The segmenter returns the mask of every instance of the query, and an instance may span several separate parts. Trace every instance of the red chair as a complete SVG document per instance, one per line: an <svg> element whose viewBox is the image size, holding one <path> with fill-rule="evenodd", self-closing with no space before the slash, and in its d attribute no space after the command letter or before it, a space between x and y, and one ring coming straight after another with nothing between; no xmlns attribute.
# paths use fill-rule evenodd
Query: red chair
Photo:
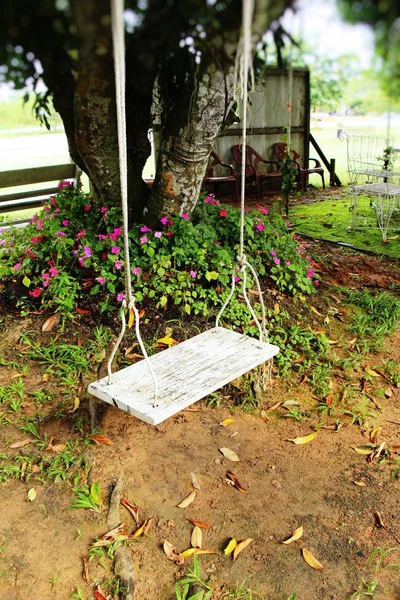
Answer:
<svg viewBox="0 0 400 600"><path fill-rule="evenodd" d="M246 184L254 182L256 183L258 199L263 200L263 186L265 182L283 178L279 168L279 163L275 161L269 161L264 159L250 146L246 145L246 163L245 172ZM231 148L234 159L237 165L241 165L242 159L242 146L236 145ZM271 169L267 170L262 169L262 164Z"/></svg>
<svg viewBox="0 0 400 600"><path fill-rule="evenodd" d="M314 158L309 158L308 161L313 161L315 166L306 168L302 164L302 157L294 150L290 150L293 157L293 162L297 166L298 172L298 182L302 191L306 191L308 176L315 173L321 176L324 190L325 189L324 174L324 170L319 161ZM279 161L283 161L288 152L286 143L274 143L273 147Z"/></svg>
<svg viewBox="0 0 400 600"><path fill-rule="evenodd" d="M233 165L224 163L214 151L212 151L209 160L204 181L205 186L209 185L213 187L214 194L216 194L216 189L219 184L230 184L233 189L233 195L236 202L239 200L239 190L236 169ZM228 175L222 175L216 174L216 167L221 167L230 171Z"/></svg>

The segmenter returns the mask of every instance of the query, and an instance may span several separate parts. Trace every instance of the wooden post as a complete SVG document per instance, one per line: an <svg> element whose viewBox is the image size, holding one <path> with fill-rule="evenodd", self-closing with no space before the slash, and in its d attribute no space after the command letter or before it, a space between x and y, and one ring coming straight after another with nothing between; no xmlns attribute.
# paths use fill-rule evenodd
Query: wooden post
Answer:
<svg viewBox="0 0 400 600"><path fill-rule="evenodd" d="M330 166L329 170L330 176L330 185L331 187L335 186L335 173L336 159L332 158L330 160Z"/></svg>

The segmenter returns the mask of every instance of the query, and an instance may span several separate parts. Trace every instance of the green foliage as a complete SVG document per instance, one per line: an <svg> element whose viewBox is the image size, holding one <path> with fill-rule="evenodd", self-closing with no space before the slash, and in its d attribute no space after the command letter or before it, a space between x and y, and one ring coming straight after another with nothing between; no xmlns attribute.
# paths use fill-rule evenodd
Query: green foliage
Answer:
<svg viewBox="0 0 400 600"><path fill-rule="evenodd" d="M88 509L100 513L103 507L103 503L100 488L100 484L96 482L89 487L88 485L78 486L76 483L73 488L75 496L72 506L73 509L81 509L79 508Z"/></svg>
<svg viewBox="0 0 400 600"><path fill-rule="evenodd" d="M360 338L361 342L365 341L368 345L369 349L379 348L386 336L392 333L400 323L400 302L396 297L385 292L375 295L365 291L355 291L346 289L342 291L351 304L356 307L356 311L353 317L351 325L351 330Z"/></svg>
<svg viewBox="0 0 400 600"><path fill-rule="evenodd" d="M201 579L199 562L195 554L193 560L193 569L189 571L187 575L177 582L175 585L176 600L197 600L195 599L209 600L213 594L213 590ZM190 586L194 584L201 586L202 590L193 594L190 593Z"/></svg>
<svg viewBox="0 0 400 600"><path fill-rule="evenodd" d="M0 237L0 278L4 283L4 291L18 288L19 304L39 304L72 317L78 303L94 296L102 312L114 310L122 299L123 270L121 215L119 209L105 207L95 199L64 184L60 184L60 192L47 203L26 228L5 230ZM226 296L239 247L239 210L232 207L220 205L212 196L207 196L197 207L191 219L186 215L175 215L171 218L164 217L155 231L145 226L136 225L130 229L130 242L133 285L138 302L154 301L158 309L172 305L179 306L188 314L207 314L211 307L222 304ZM275 213L268 215L265 208L245 214L245 253L259 275L274 283L277 289L291 293L311 293L317 281L301 242L291 231L291 224ZM249 275L249 287L253 283Z"/></svg>

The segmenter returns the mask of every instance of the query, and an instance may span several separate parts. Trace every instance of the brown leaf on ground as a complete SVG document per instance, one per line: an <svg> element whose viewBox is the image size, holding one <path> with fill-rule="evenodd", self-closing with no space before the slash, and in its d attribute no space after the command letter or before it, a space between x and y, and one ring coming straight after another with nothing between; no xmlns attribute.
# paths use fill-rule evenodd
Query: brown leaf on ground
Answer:
<svg viewBox="0 0 400 600"><path fill-rule="evenodd" d="M109 531L103 535L99 537L97 541L92 544L91 547L101 547L109 545L113 543L117 539L129 539L127 533L125 529L125 524L122 523L115 528Z"/></svg>
<svg viewBox="0 0 400 600"><path fill-rule="evenodd" d="M238 543L233 552L233 560L235 561L239 555L253 540L253 538L249 538L244 540L243 540Z"/></svg>
<svg viewBox="0 0 400 600"><path fill-rule="evenodd" d="M195 500L196 496L196 492L194 491L193 491L178 504L177 507L182 508L182 509L185 508L191 504Z"/></svg>
<svg viewBox="0 0 400 600"><path fill-rule="evenodd" d="M58 322L59 320L59 314L55 314L51 316L43 323L42 328L41 327L42 332L50 332L53 328Z"/></svg>
<svg viewBox="0 0 400 600"><path fill-rule="evenodd" d="M83 580L91 586L95 585L94 584L90 579L89 572L88 558L85 556L82 557L83 563Z"/></svg>
<svg viewBox="0 0 400 600"><path fill-rule="evenodd" d="M208 529L211 527L208 523L200 521L186 517L193 525L198 527L202 529Z"/></svg>
<svg viewBox="0 0 400 600"><path fill-rule="evenodd" d="M238 489L239 492L243 493L247 493L247 490L244 489L239 482L235 475L230 471L228 471L226 476L233 484L236 489Z"/></svg>
<svg viewBox="0 0 400 600"><path fill-rule="evenodd" d="M370 441L375 444L377 443L377 439L378 435L382 429L382 427L377 427L370 432Z"/></svg>
<svg viewBox="0 0 400 600"><path fill-rule="evenodd" d="M100 444L109 445L109 446L113 445L113 443L109 438L102 436L98 436L94 435L96 436L89 436L88 439L93 440L95 443Z"/></svg>
<svg viewBox="0 0 400 600"><path fill-rule="evenodd" d="M12 449L20 448L25 446L30 443L34 441L35 440L29 439L25 439L23 440L10 445L9 448Z"/></svg>
<svg viewBox="0 0 400 600"><path fill-rule="evenodd" d="M171 543L166 540L165 539L163 546L164 553L166 554L167 558L178 565L183 565L184 563L184 558Z"/></svg>
<svg viewBox="0 0 400 600"><path fill-rule="evenodd" d="M375 509L374 514L377 523L381 528L386 529L386 527L384 523L381 515L379 511Z"/></svg>
<svg viewBox="0 0 400 600"><path fill-rule="evenodd" d="M201 548L202 546L202 529L197 526L195 526L192 532L191 539L191 546L194 548Z"/></svg>
<svg viewBox="0 0 400 600"><path fill-rule="evenodd" d="M102 592L99 587L98 585L94 591L94 595L96 600L108 600L108 599Z"/></svg>
<svg viewBox="0 0 400 600"><path fill-rule="evenodd" d="M135 521L137 526L139 526L139 511L138 507L135 506L129 503L129 502L126 498L122 498L121 501L122 506L124 506L133 517Z"/></svg>
<svg viewBox="0 0 400 600"><path fill-rule="evenodd" d="M305 548L302 549L302 554L305 561L314 569L319 570L323 570L324 566L320 563L310 551Z"/></svg>
<svg viewBox="0 0 400 600"><path fill-rule="evenodd" d="M292 536L282 542L282 543L287 545L301 538L303 534L304 530L303 531L303 526L301 525L293 531Z"/></svg>
<svg viewBox="0 0 400 600"><path fill-rule="evenodd" d="M240 460L236 453L228 448L224 447L220 448L219 449L219 450L227 459L232 461L235 462L239 462Z"/></svg>
<svg viewBox="0 0 400 600"><path fill-rule="evenodd" d="M191 481L193 488L200 491L200 485L197 479L195 474L193 473L191 473Z"/></svg>

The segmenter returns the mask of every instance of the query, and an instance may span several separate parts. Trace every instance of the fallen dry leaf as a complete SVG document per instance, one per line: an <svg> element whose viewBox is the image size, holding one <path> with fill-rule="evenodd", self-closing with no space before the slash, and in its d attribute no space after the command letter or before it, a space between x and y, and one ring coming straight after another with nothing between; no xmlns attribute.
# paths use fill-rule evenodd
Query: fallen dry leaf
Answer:
<svg viewBox="0 0 400 600"><path fill-rule="evenodd" d="M197 479L194 473L191 473L191 480L193 488L197 489L195 490L199 490L201 489Z"/></svg>
<svg viewBox="0 0 400 600"><path fill-rule="evenodd" d="M234 420L230 418L228 418L219 423L219 425L225 427L230 424L234 422Z"/></svg>
<svg viewBox="0 0 400 600"><path fill-rule="evenodd" d="M59 315L57 314L53 314L55 315L50 316L44 323L41 328L42 332L48 332L52 330L53 328L57 323L59 319Z"/></svg>
<svg viewBox="0 0 400 600"><path fill-rule="evenodd" d="M319 316L324 317L324 315L317 310L317 309L312 306L310 306L311 311L312 311Z"/></svg>
<svg viewBox="0 0 400 600"><path fill-rule="evenodd" d="M228 448L223 447L218 450L228 459L234 462L239 462L240 460L236 453L231 450Z"/></svg>
<svg viewBox="0 0 400 600"><path fill-rule="evenodd" d="M385 397L390 398L393 396L393 392L391 388L390 387L386 387L388 388L385 388L384 393Z"/></svg>
<svg viewBox="0 0 400 600"><path fill-rule="evenodd" d="M228 471L226 476L233 484L236 489L238 489L239 492L243 493L247 493L247 490L244 489L239 482L235 475L230 471Z"/></svg>
<svg viewBox="0 0 400 600"><path fill-rule="evenodd" d="M92 581L90 580L89 571L88 559L86 556L82 556L83 564L83 578L85 582L92 586L94 585Z"/></svg>
<svg viewBox="0 0 400 600"><path fill-rule="evenodd" d="M191 557L192 556L197 553L198 549L199 548L192 547L180 553L182 557L187 558Z"/></svg>
<svg viewBox="0 0 400 600"><path fill-rule="evenodd" d="M281 543L285 544L289 544L301 538L303 534L303 526L301 525L293 531L292 536L290 537L286 540Z"/></svg>
<svg viewBox="0 0 400 600"><path fill-rule="evenodd" d="M166 554L167 558L178 565L183 565L184 563L184 558L171 543L166 540L165 539L163 546L164 553Z"/></svg>
<svg viewBox="0 0 400 600"><path fill-rule="evenodd" d="M168 336L158 339L155 345L158 346L167 346L169 347L178 344L178 342L174 339Z"/></svg>
<svg viewBox="0 0 400 600"><path fill-rule="evenodd" d="M35 440L29 439L25 439L19 442L15 442L15 443L10 445L9 448L12 449L20 448L25 446L30 443L34 441Z"/></svg>
<svg viewBox="0 0 400 600"><path fill-rule="evenodd" d="M139 509L133 505L129 503L129 502L126 498L122 498L121 501L122 506L124 506L133 517L135 521L137 526L139 526L139 518L138 513L139 515Z"/></svg>
<svg viewBox="0 0 400 600"><path fill-rule="evenodd" d="M196 496L196 492L194 491L193 491L178 504L177 507L181 508L185 508L188 506L195 500Z"/></svg>
<svg viewBox="0 0 400 600"><path fill-rule="evenodd" d="M121 523L120 525L104 534L97 539L90 547L102 547L110 545L115 542L116 539L129 539L125 528L125 524Z"/></svg>
<svg viewBox="0 0 400 600"><path fill-rule="evenodd" d="M113 443L109 438L102 436L89 436L89 438L98 444L102 444L111 446Z"/></svg>
<svg viewBox="0 0 400 600"><path fill-rule="evenodd" d="M359 487L366 487L366 483L363 481L353 481L353 483Z"/></svg>
<svg viewBox="0 0 400 600"><path fill-rule="evenodd" d="M364 369L367 374L373 377L380 377L380 374L375 370L368 367L364 367L366 368Z"/></svg>
<svg viewBox="0 0 400 600"><path fill-rule="evenodd" d="M261 410L260 415L261 419L266 423L268 423L270 419L269 418L265 410Z"/></svg>
<svg viewBox="0 0 400 600"><path fill-rule="evenodd" d="M384 523L383 522L382 517L379 511L375 510L374 513L377 523L380 527L384 529L386 528Z"/></svg>
<svg viewBox="0 0 400 600"><path fill-rule="evenodd" d="M352 447L358 454L365 455L370 455L374 453L375 451L375 450L370 448L366 448Z"/></svg>
<svg viewBox="0 0 400 600"><path fill-rule="evenodd" d="M310 551L305 548L302 548L302 554L305 561L313 568L317 570L321 570L325 568L324 567L315 557Z"/></svg>
<svg viewBox="0 0 400 600"><path fill-rule="evenodd" d="M147 532L149 528L148 524L150 520L151 519L149 519L145 521L142 526L137 529L132 535L131 537L135 539L145 534L145 529Z"/></svg>
<svg viewBox="0 0 400 600"><path fill-rule="evenodd" d="M191 539L191 546L194 548L201 548L202 546L202 529L197 526L195 526L192 532Z"/></svg>
<svg viewBox="0 0 400 600"><path fill-rule="evenodd" d="M282 400L278 401L278 402L271 406L266 409L267 412L275 410L277 408L282 405L284 401Z"/></svg>
<svg viewBox="0 0 400 600"><path fill-rule="evenodd" d="M130 329L134 323L135 319L135 314L133 308L130 308L129 311L129 315L127 327Z"/></svg>
<svg viewBox="0 0 400 600"><path fill-rule="evenodd" d="M34 488L30 488L28 491L27 496L27 500L31 502L32 502L36 499L37 495L37 493L35 489Z"/></svg>
<svg viewBox="0 0 400 600"><path fill-rule="evenodd" d="M9 378L12 380L26 377L26 373L18 373L13 375Z"/></svg>
<svg viewBox="0 0 400 600"><path fill-rule="evenodd" d="M208 523L199 521L197 520L186 517L193 525L198 527L202 529L208 529L211 527Z"/></svg>
<svg viewBox="0 0 400 600"><path fill-rule="evenodd" d="M239 555L253 540L253 538L249 538L244 540L243 540L238 543L233 552L233 560L235 561Z"/></svg>
<svg viewBox="0 0 400 600"><path fill-rule="evenodd" d="M237 546L237 542L235 538L231 538L231 539L224 550L224 555L230 555L234 550Z"/></svg>
<svg viewBox="0 0 400 600"><path fill-rule="evenodd" d="M293 438L294 439L288 439L288 441L290 441L297 445L307 444L313 440L318 436L318 432L314 432L306 436Z"/></svg>
<svg viewBox="0 0 400 600"><path fill-rule="evenodd" d="M45 449L45 451L49 451L58 454L62 453L66 448L66 444L59 443L59 444L52 445L51 440L50 441Z"/></svg>
<svg viewBox="0 0 400 600"><path fill-rule="evenodd" d="M382 428L383 427L377 427L370 432L370 441L375 444L377 443L377 439L378 435Z"/></svg>
<svg viewBox="0 0 400 600"><path fill-rule="evenodd" d="M108 600L108 599L101 591L98 585L94 591L94 595L96 600Z"/></svg>

